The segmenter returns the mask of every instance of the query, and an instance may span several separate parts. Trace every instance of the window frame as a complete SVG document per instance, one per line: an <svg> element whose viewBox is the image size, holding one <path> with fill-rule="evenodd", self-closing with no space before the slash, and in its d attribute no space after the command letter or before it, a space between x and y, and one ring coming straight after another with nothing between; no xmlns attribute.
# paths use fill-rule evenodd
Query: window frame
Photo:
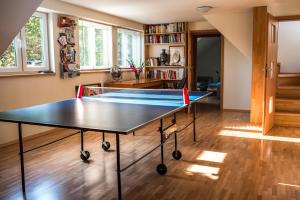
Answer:
<svg viewBox="0 0 300 200"><path fill-rule="evenodd" d="M132 32L133 33L139 34L139 58L141 60L137 62L143 62L143 45L143 33L141 31L135 30L130 29L122 27L117 27L117 31L116 29L117 35L117 43L119 38L118 39L119 30L124 33L128 32L128 33ZM125 63L123 63L119 66L124 69L129 68L128 64L126 65L122 65ZM119 50L117 45L117 53L116 51L117 57L117 65L119 65L118 59L119 60L118 54ZM127 45L125 45L123 46L122 47L122 51L125 50L125 52L127 52ZM122 38L122 42L123 44L124 38ZM141 64L139 63L134 63L137 64ZM126 42L124 42L126 44L128 43ZM123 60L123 58L120 59ZM134 50L133 52L135 52ZM126 54L128 53L124 53Z"/></svg>
<svg viewBox="0 0 300 200"><path fill-rule="evenodd" d="M21 32L22 50L23 70L24 72L41 71L45 71L50 70L49 59L49 47L48 28L48 15L45 13L40 12L36 12L31 16L36 16L42 18L42 21L43 27L41 31L42 31L43 43L43 52L45 55L45 66L42 66L36 67L32 65L28 65L27 63L26 48L27 48L26 44L25 25L22 29Z"/></svg>
<svg viewBox="0 0 300 200"><path fill-rule="evenodd" d="M92 65L83 65L85 66L80 65L80 71L88 71L95 70L93 71L102 70L108 70L112 66L113 60L112 62L113 54L112 50L113 48L113 40L112 42L113 34L113 26L93 21L87 20L79 17L78 22L78 38L79 58L79 64L80 62L80 56L81 58L80 51L80 42L79 31L80 21L82 21L84 26L85 25L89 27L87 28L91 28L93 29L93 33L88 33L88 35L93 35L92 39L88 41L88 45L92 44L92 47L88 47L93 50L92 51L93 55L89 57L89 62L92 61ZM104 52L104 58L107 58L107 60L104 60L104 65L102 66L97 66L96 63L96 53L95 36L95 31L96 29L100 29L104 32L103 37L103 41L107 41L103 44Z"/></svg>
<svg viewBox="0 0 300 200"><path fill-rule="evenodd" d="M28 67L27 63L26 50L26 42L25 29L25 25L23 26L21 30L13 40L11 44L14 43L16 51L16 62L17 64L15 68L3 67L2 69L0 66L0 72L1 74L10 73L24 73L42 71L47 71L51 70L50 63L49 45L48 28L48 13L41 12L37 11L38 12L34 12L32 16L42 17L43 21L43 28L42 32L44 38L43 43L43 49L45 56L45 66L35 67Z"/></svg>

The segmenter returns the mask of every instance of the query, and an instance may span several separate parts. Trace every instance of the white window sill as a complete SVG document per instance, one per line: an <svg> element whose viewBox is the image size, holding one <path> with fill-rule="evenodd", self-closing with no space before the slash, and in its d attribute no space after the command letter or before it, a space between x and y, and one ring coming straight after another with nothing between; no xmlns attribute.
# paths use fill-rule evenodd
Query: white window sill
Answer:
<svg viewBox="0 0 300 200"><path fill-rule="evenodd" d="M0 72L0 78L15 77L33 76L54 76L57 74L54 72L46 72L48 73L42 72Z"/></svg>

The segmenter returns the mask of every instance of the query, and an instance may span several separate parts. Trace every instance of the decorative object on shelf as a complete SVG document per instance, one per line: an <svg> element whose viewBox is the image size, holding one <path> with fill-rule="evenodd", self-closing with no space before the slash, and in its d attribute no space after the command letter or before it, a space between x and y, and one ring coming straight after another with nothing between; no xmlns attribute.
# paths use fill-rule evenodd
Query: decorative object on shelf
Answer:
<svg viewBox="0 0 300 200"><path fill-rule="evenodd" d="M144 66L144 62L141 62L140 65L137 66L132 59L127 59L127 61L129 64L129 66L135 74L135 77L137 81L139 80L141 72L143 71Z"/></svg>
<svg viewBox="0 0 300 200"><path fill-rule="evenodd" d="M79 65L76 62L76 55L75 44L74 33L76 26L75 20L70 17L66 16L59 16L58 19L59 32L59 36L57 40L60 46L60 60L61 76L63 79L68 78L72 78L80 75L79 69Z"/></svg>
<svg viewBox="0 0 300 200"><path fill-rule="evenodd" d="M162 53L160 55L160 59L161 65L166 65L168 60L168 54L166 53L166 49L162 49Z"/></svg>
<svg viewBox="0 0 300 200"><path fill-rule="evenodd" d="M156 57L150 57L152 58L148 58L146 61L146 66L160 66L161 65L160 58Z"/></svg>
<svg viewBox="0 0 300 200"><path fill-rule="evenodd" d="M170 53L170 65L178 65L183 66L184 64L184 46L171 46L169 47Z"/></svg>
<svg viewBox="0 0 300 200"><path fill-rule="evenodd" d="M122 75L121 68L117 65L115 65L111 67L110 72L111 75L114 81L120 81L122 79Z"/></svg>

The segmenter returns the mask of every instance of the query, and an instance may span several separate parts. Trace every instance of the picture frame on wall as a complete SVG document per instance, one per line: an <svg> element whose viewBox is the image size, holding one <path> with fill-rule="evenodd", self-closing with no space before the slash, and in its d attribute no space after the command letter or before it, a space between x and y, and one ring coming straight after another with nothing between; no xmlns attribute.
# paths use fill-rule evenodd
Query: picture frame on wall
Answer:
<svg viewBox="0 0 300 200"><path fill-rule="evenodd" d="M170 65L183 66L184 66L184 62L185 58L184 53L184 46L171 46L169 47L170 59Z"/></svg>

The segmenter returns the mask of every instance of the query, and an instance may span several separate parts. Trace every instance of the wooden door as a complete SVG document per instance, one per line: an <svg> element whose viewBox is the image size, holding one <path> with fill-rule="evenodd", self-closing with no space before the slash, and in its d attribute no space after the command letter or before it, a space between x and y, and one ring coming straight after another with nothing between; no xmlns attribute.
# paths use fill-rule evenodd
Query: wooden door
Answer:
<svg viewBox="0 0 300 200"><path fill-rule="evenodd" d="M268 16L268 26L267 49L267 55L265 71L265 94L264 103L263 132L264 134L268 132L274 125L275 105L276 91L277 69L277 62L278 32L278 22L273 16L269 15Z"/></svg>

